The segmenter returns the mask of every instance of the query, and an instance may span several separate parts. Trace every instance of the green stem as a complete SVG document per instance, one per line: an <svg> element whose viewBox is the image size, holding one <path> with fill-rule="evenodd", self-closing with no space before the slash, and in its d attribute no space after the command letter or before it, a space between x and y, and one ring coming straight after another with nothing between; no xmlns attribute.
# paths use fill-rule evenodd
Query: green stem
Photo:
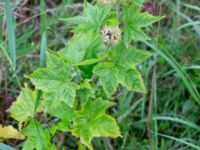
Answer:
<svg viewBox="0 0 200 150"><path fill-rule="evenodd" d="M84 146L81 142L80 140L78 143L78 150L86 150L86 146Z"/></svg>

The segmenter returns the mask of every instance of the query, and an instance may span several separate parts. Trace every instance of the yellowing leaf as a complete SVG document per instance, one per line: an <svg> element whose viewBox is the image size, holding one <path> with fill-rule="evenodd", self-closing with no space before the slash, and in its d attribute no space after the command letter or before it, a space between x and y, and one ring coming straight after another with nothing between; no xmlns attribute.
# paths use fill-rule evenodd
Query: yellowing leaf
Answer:
<svg viewBox="0 0 200 150"><path fill-rule="evenodd" d="M10 112L12 117L18 121L22 123L22 122L27 121L28 118L34 116L34 111L36 103L38 96L38 92L39 91L35 90L34 91L30 89L26 86L24 87L26 88L22 88L21 92L18 98L17 97L17 101L14 102L11 107L8 111ZM39 99L39 101L37 111L41 111L41 104Z"/></svg>
<svg viewBox="0 0 200 150"><path fill-rule="evenodd" d="M105 113L106 109L107 109L113 105L113 103L108 101L102 100L103 99L91 100L90 98L80 111L77 111L76 114L75 119L73 123L74 127L73 125L72 134L75 136L80 137L81 142L87 146L92 150L91 141L93 138L94 137L99 137L104 136L102 137L107 137L107 136L115 138L121 136L120 133L119 128L117 125L117 123L114 118L110 116Z"/></svg>
<svg viewBox="0 0 200 150"><path fill-rule="evenodd" d="M2 127L4 126L0 125L0 126L0 140L11 139L17 139L21 140L25 139L25 136L23 135L16 129L12 126L10 125Z"/></svg>

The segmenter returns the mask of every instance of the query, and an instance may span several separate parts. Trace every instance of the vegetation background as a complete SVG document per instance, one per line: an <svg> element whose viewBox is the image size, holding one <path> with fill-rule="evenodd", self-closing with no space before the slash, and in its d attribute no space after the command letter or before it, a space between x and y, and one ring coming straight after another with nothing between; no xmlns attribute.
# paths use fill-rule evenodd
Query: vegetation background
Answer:
<svg viewBox="0 0 200 150"><path fill-rule="evenodd" d="M147 31L153 40L141 43L137 43L137 47L146 49L154 55L139 67L141 71L148 91L146 95L130 92L123 88L120 93L122 96L117 99L118 107L111 110L112 115L118 120L122 132L123 138L114 139L106 138L96 139L93 141L94 147L99 150L189 150L200 149L200 71L200 0L147 0L142 11L147 11L156 15L165 15L164 19ZM0 5L0 109L0 124L17 126L17 123L11 119L6 111L18 95L19 91L18 82L23 83L26 81L24 75L30 73L42 64L44 57L44 49L45 45L52 50L59 50L67 44L67 40L71 37L70 26L58 18L65 18L79 14L83 6L83 1L77 0L14 0L10 1L11 7L6 7L5 2L9 3L9 0L4 1L0 0ZM53 140L64 149L76 149L75 138L63 132ZM14 73L9 64L9 59L4 54L3 49L8 49L11 54L10 61L16 61L16 69ZM18 149L21 145L23 141L13 140L6 140L4 143ZM14 78L17 74L19 81ZM11 29L15 26L15 32ZM46 35L41 35L45 31ZM13 16L13 22L10 16Z"/></svg>

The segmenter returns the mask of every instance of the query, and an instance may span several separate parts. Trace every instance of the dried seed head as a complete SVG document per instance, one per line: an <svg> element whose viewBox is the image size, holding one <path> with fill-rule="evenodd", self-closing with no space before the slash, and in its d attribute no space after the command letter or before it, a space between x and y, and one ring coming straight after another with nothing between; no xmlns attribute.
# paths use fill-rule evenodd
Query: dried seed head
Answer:
<svg viewBox="0 0 200 150"><path fill-rule="evenodd" d="M109 27L105 26L101 31L101 36L105 44L109 45L113 45L118 43L121 39L121 29L120 31L119 27Z"/></svg>
<svg viewBox="0 0 200 150"><path fill-rule="evenodd" d="M98 0L99 2L105 4L109 4L113 2L115 0Z"/></svg>

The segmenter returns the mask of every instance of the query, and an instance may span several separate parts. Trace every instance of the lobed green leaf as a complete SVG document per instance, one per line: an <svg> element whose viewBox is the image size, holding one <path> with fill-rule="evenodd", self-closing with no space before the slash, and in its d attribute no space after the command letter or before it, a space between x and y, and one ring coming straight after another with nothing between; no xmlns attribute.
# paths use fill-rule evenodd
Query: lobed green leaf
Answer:
<svg viewBox="0 0 200 150"><path fill-rule="evenodd" d="M13 117L13 118L21 123L28 120L29 119L33 117L34 117L34 111L37 98L38 90L31 90L26 84L25 87L21 89L20 95L19 95L17 99L12 105L8 111L9 112L11 113L11 117ZM40 112L42 109L41 101L39 101L39 103L37 111Z"/></svg>
<svg viewBox="0 0 200 150"><path fill-rule="evenodd" d="M60 100L65 102L71 107L73 106L75 99L76 93L76 89L78 89L78 85L72 82L71 83L72 78L70 72L64 67L57 67L55 68L40 68L38 69L34 72L31 75L27 76L38 89L40 89L45 92L49 93L53 93L57 95L59 95Z"/></svg>
<svg viewBox="0 0 200 150"><path fill-rule="evenodd" d="M130 7L125 7L123 8L123 12L124 30L124 39L126 43L127 44L133 40L134 41L141 41L150 40L150 38L146 35L142 29L145 27L147 27L156 22L162 19L164 17L158 16L154 16L146 12L140 12L140 7L137 6L139 5L133 5Z"/></svg>
<svg viewBox="0 0 200 150"><path fill-rule="evenodd" d="M111 6L109 5L96 5L94 6L88 3L87 4L84 9L83 14L80 16L73 17L71 18L65 19L66 21L72 24L79 25L75 27L74 31L77 32L98 32L101 27L108 16L111 10Z"/></svg>
<svg viewBox="0 0 200 150"><path fill-rule="evenodd" d="M114 47L110 50L107 62L100 63L96 66L95 67L93 71L95 75L99 76L99 82L102 86L107 96L109 97L116 92L118 85L121 84L128 89L132 91L146 92L144 84L141 76L139 72L136 68L136 64L137 65L141 63L151 55L147 52L135 49L129 49L122 43L121 43Z"/></svg>
<svg viewBox="0 0 200 150"><path fill-rule="evenodd" d="M32 120L28 126L22 130L22 132L26 137L27 135L27 139L24 144L22 150L35 150L33 149L42 150L56 150L56 146L52 144L51 145L50 139L50 135L48 130L43 129L42 125L37 121L33 120Z"/></svg>
<svg viewBox="0 0 200 150"><path fill-rule="evenodd" d="M74 122L74 126L72 130L72 134L75 136L80 137L81 142L87 146L91 149L91 141L94 137L98 137L102 136L106 137L107 136L113 137L115 138L121 136L120 133L119 128L115 119L105 113L105 110L114 105L113 104L113 103L101 99L97 99L95 100L91 100L87 101L87 102L80 111L76 111L76 114Z"/></svg>

